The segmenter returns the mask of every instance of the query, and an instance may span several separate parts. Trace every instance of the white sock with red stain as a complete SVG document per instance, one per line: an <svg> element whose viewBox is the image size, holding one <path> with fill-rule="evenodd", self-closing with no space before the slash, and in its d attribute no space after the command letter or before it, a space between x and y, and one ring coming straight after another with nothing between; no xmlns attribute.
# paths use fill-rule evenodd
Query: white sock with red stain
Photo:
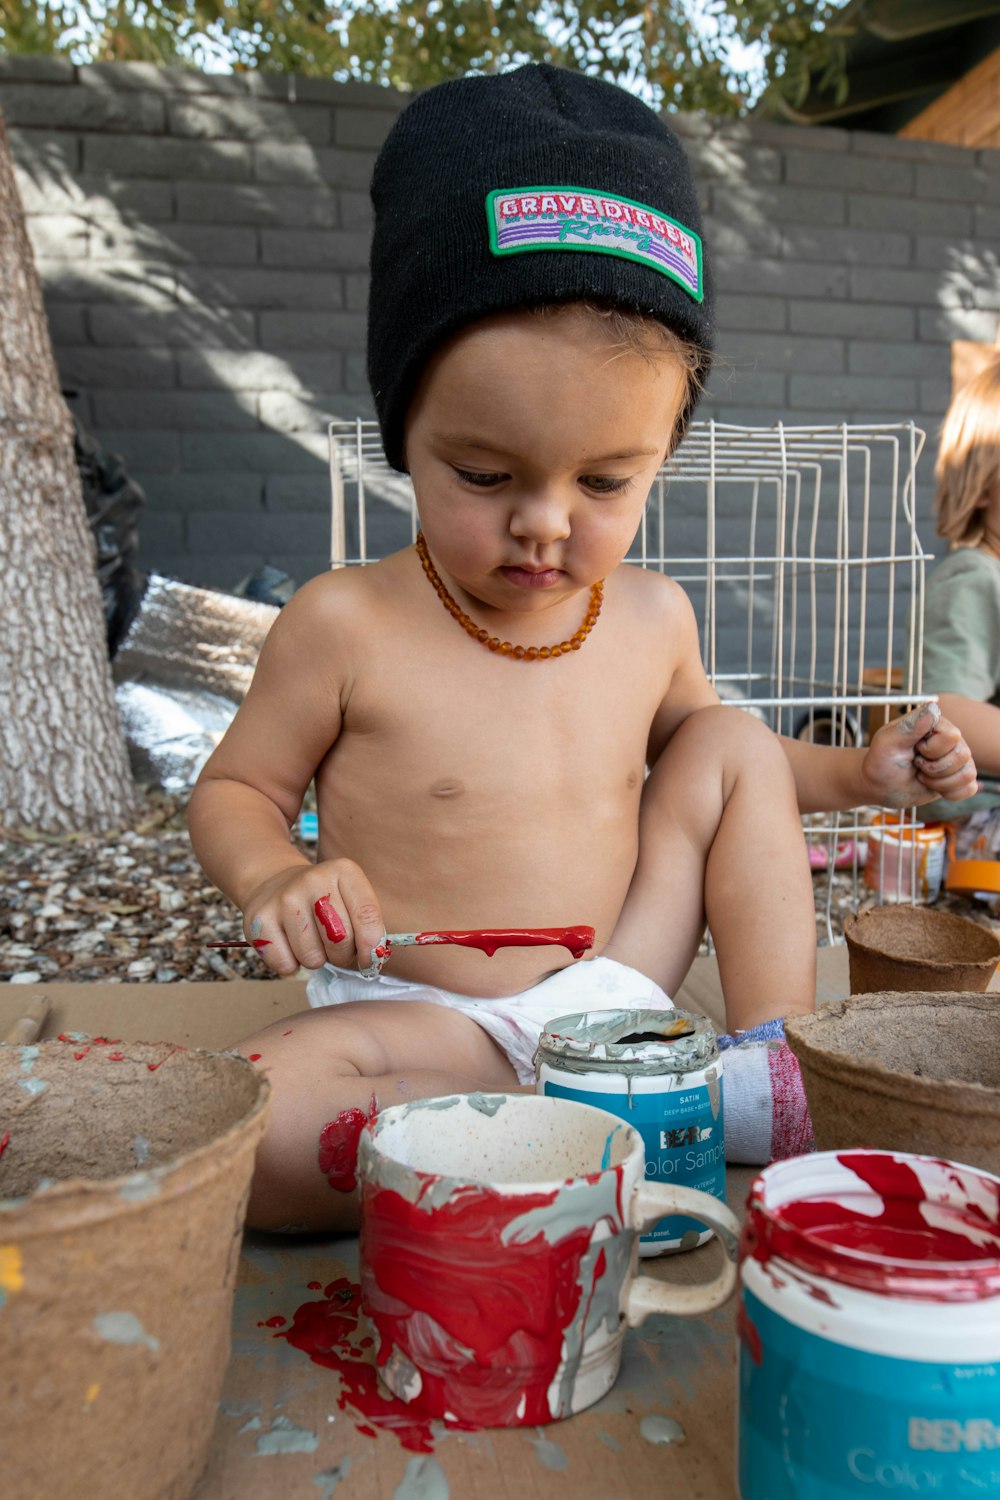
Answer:
<svg viewBox="0 0 1000 1500"><path fill-rule="evenodd" d="M723 1034L718 1037L719 1050L724 1053L723 1069L725 1149L727 1162L760 1165L813 1150L813 1131L798 1063L785 1041L783 1020L775 1019L733 1035Z"/></svg>

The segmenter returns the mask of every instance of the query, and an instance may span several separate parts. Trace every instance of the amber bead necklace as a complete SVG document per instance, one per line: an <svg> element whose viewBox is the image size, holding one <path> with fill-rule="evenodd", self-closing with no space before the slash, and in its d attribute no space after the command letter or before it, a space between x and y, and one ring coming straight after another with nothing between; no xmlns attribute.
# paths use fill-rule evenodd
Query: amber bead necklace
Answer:
<svg viewBox="0 0 1000 1500"><path fill-rule="evenodd" d="M489 650L519 660L548 659L579 650L599 617L603 601L604 581L599 579L591 588L589 604L582 624L570 639L551 646L526 647L501 640L476 624L462 609L447 589L431 561L423 533L418 531L415 545L424 572L437 593L444 607L469 635Z"/></svg>

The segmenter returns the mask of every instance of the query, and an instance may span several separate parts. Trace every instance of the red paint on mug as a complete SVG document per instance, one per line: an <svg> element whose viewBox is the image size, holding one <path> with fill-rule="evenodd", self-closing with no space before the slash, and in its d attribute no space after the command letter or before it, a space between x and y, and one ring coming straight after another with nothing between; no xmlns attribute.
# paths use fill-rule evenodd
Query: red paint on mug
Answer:
<svg viewBox="0 0 1000 1500"><path fill-rule="evenodd" d="M605 1259L602 1249L589 1273L583 1270L583 1259L593 1240L592 1223L570 1230L552 1244L542 1232L507 1244L504 1232L517 1220L556 1201L560 1188L502 1196L490 1187L463 1183L446 1202L433 1206L365 1181L362 1186L361 1260L364 1308L380 1339L379 1365L386 1363L395 1349L414 1353L423 1384L412 1405L429 1416L443 1418L446 1412L469 1427L535 1425L553 1420L548 1393L565 1354L566 1330L584 1316ZM620 1198L622 1168L616 1171Z"/></svg>
<svg viewBox="0 0 1000 1500"><path fill-rule="evenodd" d="M315 915L323 927L329 942L336 944L342 942L346 937L346 928L340 916L332 904L330 894L318 898L314 905Z"/></svg>
<svg viewBox="0 0 1000 1500"><path fill-rule="evenodd" d="M339 1409L353 1415L357 1432L376 1438L378 1430L392 1431L404 1448L414 1452L431 1453L434 1446L430 1423L396 1397L383 1395L379 1388L375 1366L364 1346L370 1347L371 1339L356 1340L360 1310L360 1287L344 1277L325 1286L324 1299L306 1302L296 1310L288 1330L275 1335L308 1355L315 1363L335 1371L340 1380Z"/></svg>
<svg viewBox="0 0 1000 1500"><path fill-rule="evenodd" d="M367 1122L376 1118L378 1106L376 1096L372 1093L368 1114L358 1108L349 1108L341 1111L336 1118L322 1128L319 1139L318 1163L332 1189L345 1193L354 1191L356 1183L358 1145L361 1132Z"/></svg>
<svg viewBox="0 0 1000 1500"><path fill-rule="evenodd" d="M1 1159L10 1142L11 1138L11 1133L7 1131L0 1140L0 1157Z"/></svg>

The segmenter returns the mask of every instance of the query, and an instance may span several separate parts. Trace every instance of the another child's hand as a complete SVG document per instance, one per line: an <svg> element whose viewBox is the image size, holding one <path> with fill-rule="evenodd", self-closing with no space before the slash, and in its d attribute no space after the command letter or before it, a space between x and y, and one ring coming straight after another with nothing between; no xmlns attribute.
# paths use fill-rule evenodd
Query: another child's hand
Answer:
<svg viewBox="0 0 1000 1500"><path fill-rule="evenodd" d="M936 703L923 704L905 717L887 723L874 736L863 763L863 773L871 789L870 801L874 804L896 808L921 805L941 797L951 801L963 801L977 791L977 774L971 752L957 727L942 716Z"/></svg>
<svg viewBox="0 0 1000 1500"><path fill-rule="evenodd" d="M278 974L291 975L299 965L316 970L329 961L343 967L351 967L360 954L360 964L369 965L373 949L383 941L385 930L378 898L360 867L348 860L339 859L308 866L297 865L270 878L251 896L244 908L244 931L265 963Z"/></svg>

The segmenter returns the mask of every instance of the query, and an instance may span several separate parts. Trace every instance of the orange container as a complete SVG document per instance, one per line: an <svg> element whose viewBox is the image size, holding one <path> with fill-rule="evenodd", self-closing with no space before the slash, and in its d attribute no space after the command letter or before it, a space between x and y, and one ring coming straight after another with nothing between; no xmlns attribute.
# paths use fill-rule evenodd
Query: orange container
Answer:
<svg viewBox="0 0 1000 1500"><path fill-rule="evenodd" d="M1000 861L993 859L954 859L955 835L953 828L949 828L947 838L949 861L944 883L946 890L991 897L1000 893Z"/></svg>
<svg viewBox="0 0 1000 1500"><path fill-rule="evenodd" d="M865 886L879 894L883 902L928 903L935 899L941 889L945 851L945 831L941 825L931 824L915 827L890 812L876 815L867 831L867 855L864 874Z"/></svg>

